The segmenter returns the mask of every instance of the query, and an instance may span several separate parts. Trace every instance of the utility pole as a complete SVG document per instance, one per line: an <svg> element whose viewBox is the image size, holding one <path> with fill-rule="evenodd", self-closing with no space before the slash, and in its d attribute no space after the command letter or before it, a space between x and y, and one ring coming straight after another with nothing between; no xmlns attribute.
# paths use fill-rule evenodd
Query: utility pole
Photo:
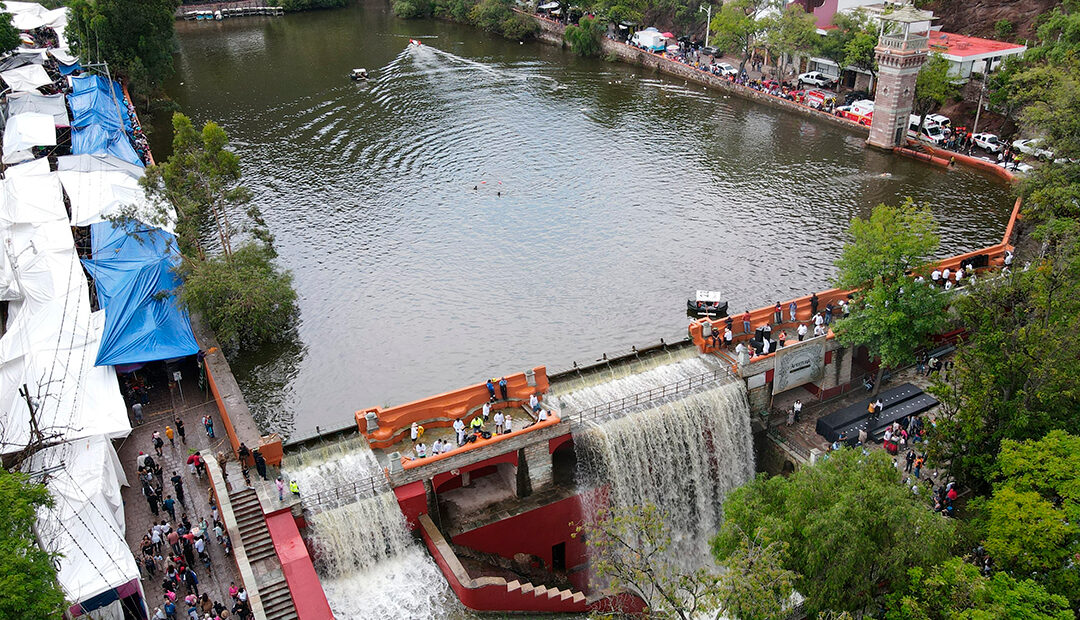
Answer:
<svg viewBox="0 0 1080 620"><path fill-rule="evenodd" d="M711 12L712 6L710 4L703 6L699 6L699 13L704 10L707 14L706 31L704 45L706 48L709 44L709 38L711 22Z"/></svg>
<svg viewBox="0 0 1080 620"><path fill-rule="evenodd" d="M977 107L976 116L973 124L971 133L973 134L977 133L978 124L980 118L984 95L986 91L986 79L985 72L980 88L980 95Z"/></svg>

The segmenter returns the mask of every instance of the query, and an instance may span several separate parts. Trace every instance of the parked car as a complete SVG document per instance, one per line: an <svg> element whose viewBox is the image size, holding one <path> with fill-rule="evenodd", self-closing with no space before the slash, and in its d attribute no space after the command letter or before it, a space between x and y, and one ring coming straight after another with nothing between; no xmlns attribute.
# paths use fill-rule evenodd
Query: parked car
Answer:
<svg viewBox="0 0 1080 620"><path fill-rule="evenodd" d="M990 133L977 133L972 135L972 139L975 145L991 153L996 153L1001 152L1004 148L1004 143L1000 141L997 135Z"/></svg>
<svg viewBox="0 0 1080 620"><path fill-rule="evenodd" d="M706 46L701 49L701 53L709 56L716 57L720 55L719 49L713 46Z"/></svg>
<svg viewBox="0 0 1080 620"><path fill-rule="evenodd" d="M1014 141L1011 145L1022 153L1033 156L1040 159L1054 159L1053 152L1039 147L1040 141L1037 137L1033 139L1022 139Z"/></svg>
<svg viewBox="0 0 1080 620"><path fill-rule="evenodd" d="M832 87L835 83L834 79L826 75L819 72L811 72L799 75L797 80L800 88L804 85L809 85L828 88Z"/></svg>
<svg viewBox="0 0 1080 620"><path fill-rule="evenodd" d="M872 100L873 94L867 91L851 91L853 92L846 93L844 97L844 105L850 105L857 101L866 100Z"/></svg>
<svg viewBox="0 0 1080 620"><path fill-rule="evenodd" d="M951 129L951 119L941 114L928 114L926 117L926 124L929 125L933 124L945 129Z"/></svg>
<svg viewBox="0 0 1080 620"><path fill-rule="evenodd" d="M734 76L738 74L737 69L728 63L718 63L719 73L722 76Z"/></svg>

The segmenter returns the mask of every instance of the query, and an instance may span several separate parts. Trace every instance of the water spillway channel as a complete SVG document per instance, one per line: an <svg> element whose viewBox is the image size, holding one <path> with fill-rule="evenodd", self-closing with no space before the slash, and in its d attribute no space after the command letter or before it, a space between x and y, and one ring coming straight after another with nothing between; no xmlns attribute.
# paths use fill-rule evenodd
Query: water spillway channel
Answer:
<svg viewBox="0 0 1080 620"><path fill-rule="evenodd" d="M166 90L197 123L215 119L227 130L244 165L245 179L276 238L281 263L293 272L302 313L297 340L246 356L232 366L263 429L288 435L345 424L357 408L403 402L540 364L554 371L599 359L602 353L680 339L687 328L683 300L699 287L723 291L734 313L825 288L850 218L908 196L930 203L942 226L943 255L985 246L999 238L1012 205L1009 187L964 168L946 171L863 148L863 138L836 127L627 66L574 56L550 45L504 41L477 30L443 22L398 20L384 0L359 0L347 8L268 18L178 23L177 74ZM158 160L168 156L168 118L162 118L153 140ZM352 67L367 67L372 79L360 84L347 79ZM423 48L407 48L410 37L424 41Z"/></svg>

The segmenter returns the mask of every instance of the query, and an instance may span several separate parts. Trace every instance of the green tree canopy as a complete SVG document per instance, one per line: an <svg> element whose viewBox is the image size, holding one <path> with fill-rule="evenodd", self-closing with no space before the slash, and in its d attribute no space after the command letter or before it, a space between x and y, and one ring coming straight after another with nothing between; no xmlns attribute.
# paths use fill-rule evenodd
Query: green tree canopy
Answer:
<svg viewBox="0 0 1080 620"><path fill-rule="evenodd" d="M967 334L955 357L955 371L950 374L950 382L937 384L932 389L942 403L937 416L937 428L929 434L931 456L948 466L956 480L980 492L987 491L997 471L997 455L1003 440L1033 440L1056 428L1080 435L1080 360L1075 353L1075 335L1080 329L1080 262L1074 248L1075 232L1070 243L1060 242L1026 269L1016 269L1008 278L981 279L964 294L955 298L952 309L958 327L964 328Z"/></svg>
<svg viewBox="0 0 1080 620"><path fill-rule="evenodd" d="M791 57L814 49L819 40L814 16L806 11L797 3L788 4L785 0L778 0L773 4L774 12L764 20L764 32L763 43L778 64L777 68L779 72L778 79L783 80Z"/></svg>
<svg viewBox="0 0 1080 620"><path fill-rule="evenodd" d="M1080 483L1080 438L1055 429L1040 439L1020 442L1008 440L1002 442L998 460L999 476L994 485L994 493L985 505L986 549L998 566L1018 577L1035 576L1050 592L1068 597L1074 607L1080 607Z"/></svg>
<svg viewBox="0 0 1080 620"><path fill-rule="evenodd" d="M881 357L882 367L896 367L913 361L916 350L926 342L929 335L937 332L943 323L945 302L940 290L914 280L914 272L923 267L937 250L939 242L934 219L928 208L917 205L909 199L897 208L881 204L874 208L869 219L854 218L849 228L850 241L846 243L836 264L835 286L855 290L850 316L835 323L833 329L840 341L848 345L866 345L872 355Z"/></svg>
<svg viewBox="0 0 1080 620"><path fill-rule="evenodd" d="M914 97L913 108L914 113L920 116L920 125L924 122L925 116L951 99L959 96L960 87L949 74L950 62L938 53L932 53L920 70L917 77Z"/></svg>
<svg viewBox="0 0 1080 620"><path fill-rule="evenodd" d="M0 469L0 536L0 592L0 618L11 619L22 618L59 619L63 617L64 596L57 582L51 556L38 546L33 529L38 508L52 505L52 498L43 485L31 483L25 475Z"/></svg>
<svg viewBox="0 0 1080 620"><path fill-rule="evenodd" d="M572 51L580 56L598 56L601 51L601 41L604 34L604 27L596 18L586 17L581 19L577 25L568 25L564 32L564 40L569 44Z"/></svg>
<svg viewBox="0 0 1080 620"><path fill-rule="evenodd" d="M901 484L900 473L886 453L877 450L865 456L861 451L841 449L815 465L804 467L788 477L760 477L730 494L724 504L725 523L711 545L718 561L725 562L737 551L745 535L766 543L783 540L788 546L782 566L796 574L796 589L806 597L810 615L820 610L861 610L878 595L880 585L903 586L910 567L929 566L945 559L953 532L953 522L937 515L907 487Z"/></svg>
<svg viewBox="0 0 1080 620"><path fill-rule="evenodd" d="M755 42L766 26L762 13L768 5L768 0L733 0L725 3L714 13L711 24L712 38L717 47L726 53L733 54L740 58L739 72L742 73L753 51Z"/></svg>
<svg viewBox="0 0 1080 620"><path fill-rule="evenodd" d="M70 22L66 32L73 48L81 58L107 61L115 77L127 78L138 92L148 97L160 89L164 80L173 74L173 61L175 12L181 0L73 0L69 6Z"/></svg>
<svg viewBox="0 0 1080 620"><path fill-rule="evenodd" d="M1050 594L1039 584L1031 580L1017 580L1004 573L996 573L991 577L983 576L977 567L959 558L952 558L931 569L915 568L910 571L910 579L907 587L889 597L886 620L1012 620L1022 618L1026 620L1072 620L1073 616L1064 597Z"/></svg>
<svg viewBox="0 0 1080 620"><path fill-rule="evenodd" d="M876 75L877 67L874 49L877 43L877 30L873 21L862 8L849 12L838 12L833 19L834 28L829 29L824 36L818 38L816 44L817 53L837 64L842 70L848 67L869 71L872 75Z"/></svg>
<svg viewBox="0 0 1080 620"><path fill-rule="evenodd" d="M0 1L0 53L4 53L14 49L20 46L21 42L20 32L16 29L12 23L12 14L2 11L7 7Z"/></svg>

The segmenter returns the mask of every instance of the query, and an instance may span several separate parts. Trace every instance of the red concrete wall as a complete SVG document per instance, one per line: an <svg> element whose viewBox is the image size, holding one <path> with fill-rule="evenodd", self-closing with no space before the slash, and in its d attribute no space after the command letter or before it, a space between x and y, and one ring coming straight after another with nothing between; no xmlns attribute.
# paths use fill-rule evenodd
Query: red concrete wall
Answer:
<svg viewBox="0 0 1080 620"><path fill-rule="evenodd" d="M328 620L334 617L314 568L310 555L289 509L285 509L266 516L266 522L284 573L299 620Z"/></svg>
<svg viewBox="0 0 1080 620"><path fill-rule="evenodd" d="M422 481L417 481L393 489L402 512L406 519L407 525L410 530L416 530L418 526L417 516L428 513L426 490Z"/></svg>
<svg viewBox="0 0 1080 620"><path fill-rule="evenodd" d="M453 489L461 486L461 474L468 472L475 477L482 477L495 471L498 463L510 463L516 467L518 463L518 454L516 450L501 455L466 465L454 470L458 473L448 472L437 474L432 478L433 485L437 492ZM456 480L457 484L446 484Z"/></svg>
<svg viewBox="0 0 1080 620"><path fill-rule="evenodd" d="M581 502L577 495L542 507L453 537L452 542L462 546L512 559L516 553L525 553L539 557L548 569L552 569L552 546L566 542L566 568L571 571L587 561L587 549L581 537L571 538L574 528L571 524L580 522L583 518Z"/></svg>

